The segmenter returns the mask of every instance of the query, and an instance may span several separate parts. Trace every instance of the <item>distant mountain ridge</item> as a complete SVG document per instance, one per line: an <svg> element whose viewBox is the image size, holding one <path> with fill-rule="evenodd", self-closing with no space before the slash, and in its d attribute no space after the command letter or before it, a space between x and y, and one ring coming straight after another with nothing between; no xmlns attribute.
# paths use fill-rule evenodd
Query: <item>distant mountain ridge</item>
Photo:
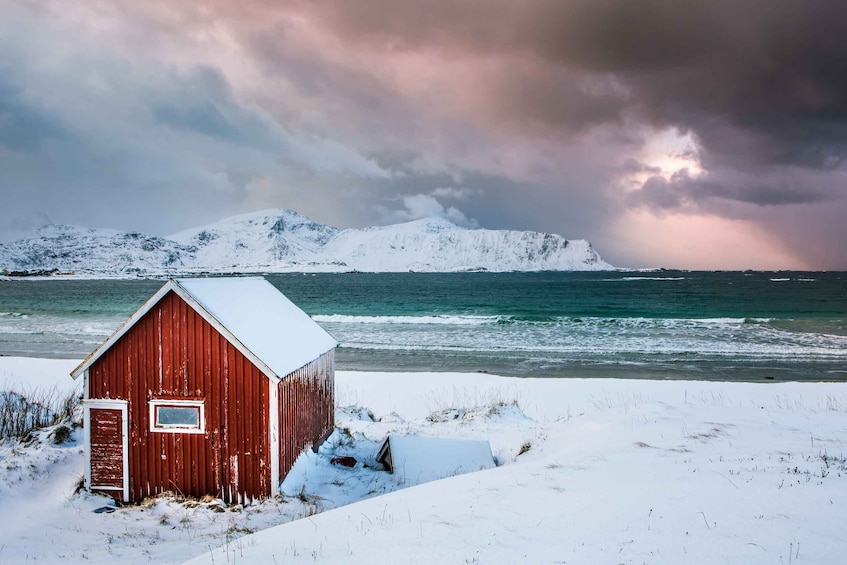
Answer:
<svg viewBox="0 0 847 565"><path fill-rule="evenodd" d="M55 225L42 227L27 238L0 246L0 268L12 274L72 273L77 275L121 277L234 272L338 272L353 271L376 272L536 271L555 270L613 270L585 240L568 240L559 235L528 231L473 229L461 227L443 218L429 218L400 224L359 229L340 229L317 223L293 210L275 209L230 217L208 225L189 229L164 237L134 232Z"/></svg>

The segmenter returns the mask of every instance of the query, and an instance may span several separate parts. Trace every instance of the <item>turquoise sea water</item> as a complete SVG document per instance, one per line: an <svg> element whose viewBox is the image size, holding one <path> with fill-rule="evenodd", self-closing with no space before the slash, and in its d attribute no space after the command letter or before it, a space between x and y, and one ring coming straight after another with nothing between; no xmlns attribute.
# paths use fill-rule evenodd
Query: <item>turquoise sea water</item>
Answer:
<svg viewBox="0 0 847 565"><path fill-rule="evenodd" d="M481 371L518 376L569 377L676 378L724 380L847 380L847 273L666 272L387 274L307 274L267 275L271 281L339 340L338 368L366 370L434 370ZM83 358L162 285L161 281L12 280L0 282L0 354Z"/></svg>

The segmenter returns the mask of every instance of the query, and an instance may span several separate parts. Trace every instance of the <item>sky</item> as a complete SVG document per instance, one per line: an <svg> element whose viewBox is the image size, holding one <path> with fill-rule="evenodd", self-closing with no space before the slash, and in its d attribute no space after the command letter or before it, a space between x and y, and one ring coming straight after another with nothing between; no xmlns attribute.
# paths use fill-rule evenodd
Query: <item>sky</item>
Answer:
<svg viewBox="0 0 847 565"><path fill-rule="evenodd" d="M228 1L0 0L0 242L19 238L50 222L167 234L236 214L270 208L292 208L320 222L343 228L387 224L436 215L470 227L545 231L588 241L615 266L702 269L846 269L847 260L847 4L829 1L757 0L729 1L494 0Z"/></svg>

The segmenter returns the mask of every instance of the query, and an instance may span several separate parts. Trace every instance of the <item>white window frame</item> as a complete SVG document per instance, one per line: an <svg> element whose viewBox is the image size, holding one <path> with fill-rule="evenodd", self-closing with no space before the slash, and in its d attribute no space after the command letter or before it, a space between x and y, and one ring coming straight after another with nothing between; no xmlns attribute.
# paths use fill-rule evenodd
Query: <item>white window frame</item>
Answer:
<svg viewBox="0 0 847 565"><path fill-rule="evenodd" d="M165 433L196 434L205 434L205 402L201 400L169 399L153 399L149 401L149 418L150 432ZM181 425L167 425L157 424L156 415L156 410L160 407L189 408L196 408L199 414L198 427L192 427Z"/></svg>

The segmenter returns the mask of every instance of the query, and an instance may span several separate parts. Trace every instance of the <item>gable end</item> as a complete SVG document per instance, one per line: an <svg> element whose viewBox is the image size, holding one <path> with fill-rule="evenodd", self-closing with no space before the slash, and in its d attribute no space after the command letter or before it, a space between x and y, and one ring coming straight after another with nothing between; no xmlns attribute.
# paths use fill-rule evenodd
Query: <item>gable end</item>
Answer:
<svg viewBox="0 0 847 565"><path fill-rule="evenodd" d="M196 300L175 280L170 280L131 316L105 341L78 366L70 374L75 380L81 375L130 330L139 320L159 303L169 292L173 292L183 300L250 361L275 384L279 382L281 378L229 331L221 322Z"/></svg>

